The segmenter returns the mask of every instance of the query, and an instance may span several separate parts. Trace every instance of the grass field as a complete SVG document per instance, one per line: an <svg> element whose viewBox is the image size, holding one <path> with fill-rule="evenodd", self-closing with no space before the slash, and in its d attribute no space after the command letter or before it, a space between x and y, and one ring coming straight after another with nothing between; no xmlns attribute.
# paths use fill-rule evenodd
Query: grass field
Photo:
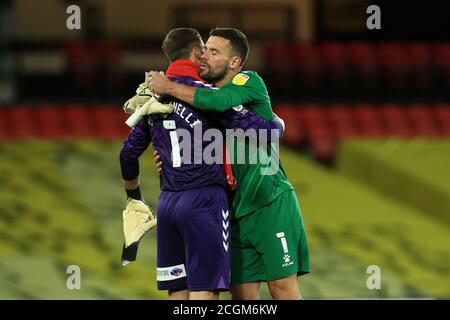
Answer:
<svg viewBox="0 0 450 320"><path fill-rule="evenodd" d="M339 172L357 181L362 182L388 197L436 218L450 226L450 173L449 169L450 157L450 139L417 139L403 140L399 139L383 140L360 140L356 139L343 142L339 156L338 165Z"/></svg>
<svg viewBox="0 0 450 320"><path fill-rule="evenodd" d="M122 243L121 218L125 197L122 186L118 160L120 141L28 141L24 142L4 142L0 144L0 299L166 299L166 293L156 291L155 258L155 232L150 232L141 242L138 260L124 268L119 264ZM341 173L323 168L297 153L282 148L282 163L299 196L310 242L312 273L300 279L302 290L306 298L415 297L450 297L449 273L450 269L450 234L447 226L431 215L426 215L411 206L403 205L367 184ZM141 162L142 174L141 183L147 202L155 208L159 190L159 182L149 151ZM382 290L369 290L366 286L366 267L373 264L379 265L382 273ZM77 264L81 269L81 290L67 290L66 285L66 267ZM269 298L265 286L261 297Z"/></svg>

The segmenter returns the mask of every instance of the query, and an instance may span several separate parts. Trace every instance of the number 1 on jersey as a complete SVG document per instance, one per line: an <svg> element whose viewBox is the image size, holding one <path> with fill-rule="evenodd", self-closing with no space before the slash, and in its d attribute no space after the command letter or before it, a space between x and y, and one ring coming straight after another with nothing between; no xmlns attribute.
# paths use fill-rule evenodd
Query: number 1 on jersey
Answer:
<svg viewBox="0 0 450 320"><path fill-rule="evenodd" d="M173 167L180 167L181 165L181 161L180 150L177 133L176 131L170 131L170 135L172 150L172 157Z"/></svg>
<svg viewBox="0 0 450 320"><path fill-rule="evenodd" d="M181 165L181 160L179 143L177 133L176 131L170 131L169 133L171 142L172 152L172 157L173 167L180 167ZM169 130L174 129L176 129L175 122L176 121L170 120L164 120L163 123L164 128Z"/></svg>

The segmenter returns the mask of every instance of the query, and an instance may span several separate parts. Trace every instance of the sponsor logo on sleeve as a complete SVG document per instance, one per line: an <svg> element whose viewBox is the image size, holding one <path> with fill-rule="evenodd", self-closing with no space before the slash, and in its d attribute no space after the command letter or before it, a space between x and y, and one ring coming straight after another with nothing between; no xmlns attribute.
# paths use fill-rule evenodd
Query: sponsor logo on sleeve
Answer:
<svg viewBox="0 0 450 320"><path fill-rule="evenodd" d="M249 78L249 76L243 73L239 73L232 79L232 83L236 85L241 85L239 86L245 85Z"/></svg>

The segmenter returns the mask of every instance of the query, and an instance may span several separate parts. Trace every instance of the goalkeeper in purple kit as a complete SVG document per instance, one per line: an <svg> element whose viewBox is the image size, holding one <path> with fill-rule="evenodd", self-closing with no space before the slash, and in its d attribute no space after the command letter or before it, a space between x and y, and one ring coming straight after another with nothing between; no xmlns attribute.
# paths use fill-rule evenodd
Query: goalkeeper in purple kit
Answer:
<svg viewBox="0 0 450 320"><path fill-rule="evenodd" d="M155 224L156 220L151 211L143 202L139 187L139 164L138 159L151 143L166 165L160 177L161 192L157 210L157 271L158 289L168 290L171 299L217 299L220 291L229 289L230 266L229 223L230 217L227 198L227 178L221 162L209 163L191 161L194 156L212 145L215 150L224 150L220 140L216 140L212 142L196 139L195 131L200 130L200 138L209 130L214 130L217 120L207 117L204 112L194 109L187 104L166 96L161 102L149 99L153 111L147 114L131 131L120 152L121 169L128 198L128 204L124 214L124 235L127 240L127 233L139 231L133 242L125 241L125 251L134 244L136 250L140 237ZM204 46L200 36L194 29L183 28L171 31L164 40L163 49L171 63L166 73L172 81L194 87L210 87L198 76L200 60L203 54ZM281 129L280 121L268 121L249 111L245 116L245 128L264 129ZM126 226L126 218L137 213L141 214ZM185 138L189 143L189 148L183 148L186 144ZM167 110L174 111L170 114L164 114ZM178 136L183 132L190 135ZM149 227L149 221L155 221Z"/></svg>

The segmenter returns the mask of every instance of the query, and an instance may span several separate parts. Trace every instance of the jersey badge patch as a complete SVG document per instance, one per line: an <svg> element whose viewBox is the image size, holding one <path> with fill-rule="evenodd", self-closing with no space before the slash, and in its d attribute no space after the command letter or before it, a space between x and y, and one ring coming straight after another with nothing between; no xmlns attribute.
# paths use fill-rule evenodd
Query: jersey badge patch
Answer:
<svg viewBox="0 0 450 320"><path fill-rule="evenodd" d="M242 73L238 73L232 80L232 83L236 85L246 85L244 84L248 81L249 77L248 75Z"/></svg>

